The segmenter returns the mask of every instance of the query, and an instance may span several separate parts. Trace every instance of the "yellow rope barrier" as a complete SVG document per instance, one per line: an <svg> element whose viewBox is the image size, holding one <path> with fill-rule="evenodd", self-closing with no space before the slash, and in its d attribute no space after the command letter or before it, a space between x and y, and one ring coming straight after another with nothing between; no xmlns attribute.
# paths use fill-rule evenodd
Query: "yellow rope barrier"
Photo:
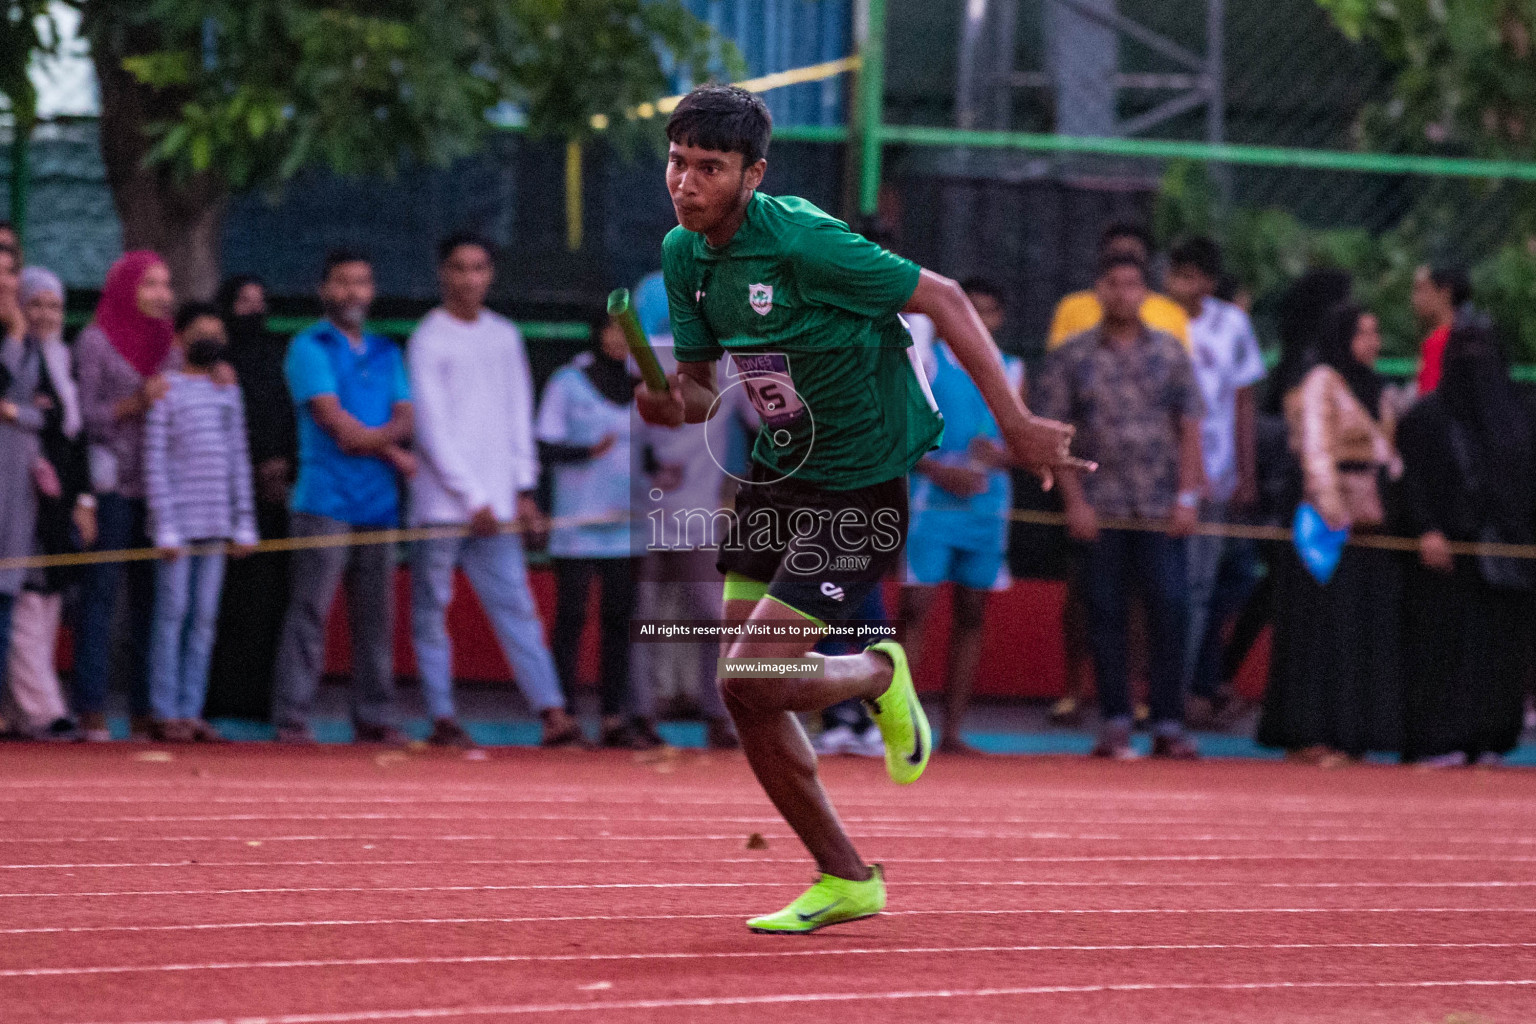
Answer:
<svg viewBox="0 0 1536 1024"><path fill-rule="evenodd" d="M351 532L331 535L264 540L248 550L250 555L343 547L382 545L436 539L468 537L472 535L468 525L445 525L428 527ZM122 562L156 561L165 557L165 550L157 548L128 549L31 556L0 559L0 571L58 568ZM549 529L627 523L631 516L569 517L549 520ZM222 543L194 545L179 549L189 554L211 554L234 551L234 544ZM521 523L503 525L500 534L527 533Z"/></svg>
<svg viewBox="0 0 1536 1024"><path fill-rule="evenodd" d="M1199 523L1194 532L1198 535L1258 540L1291 542L1294 537L1293 530L1281 527L1212 523ZM1453 555L1482 556L1523 559L1536 559L1536 545L1528 545L1482 542L1450 542L1448 546ZM1374 549L1416 552L1421 548L1419 538L1379 534L1352 534L1346 542L1351 546ZM1100 528L1143 532L1165 532L1170 524L1163 520L1099 518ZM1014 521L1047 526L1066 526L1066 515L1059 513L1014 510L1009 517Z"/></svg>
<svg viewBox="0 0 1536 1024"><path fill-rule="evenodd" d="M406 529L379 530L310 537L294 537L261 541L250 550L250 554L401 543L472 536L467 525L447 525ZM0 571L57 568L121 562L155 561L164 557L166 552L155 547L0 559ZM1194 530L1197 535L1279 542L1293 541L1293 531L1282 527L1200 522ZM1477 542L1450 542L1449 549L1455 555L1536 560L1536 545ZM1349 546L1416 553L1421 545L1418 538L1378 534L1350 535ZM1166 520L1100 518L1100 528L1141 532L1165 532L1169 526ZM1067 519L1063 513L1013 510L1010 520L1034 525L1064 527ZM611 525L631 521L629 516L569 517L549 520L549 529L591 525ZM187 553L204 554L232 551L232 545L220 543L184 548ZM527 532L519 522L502 526L502 534Z"/></svg>

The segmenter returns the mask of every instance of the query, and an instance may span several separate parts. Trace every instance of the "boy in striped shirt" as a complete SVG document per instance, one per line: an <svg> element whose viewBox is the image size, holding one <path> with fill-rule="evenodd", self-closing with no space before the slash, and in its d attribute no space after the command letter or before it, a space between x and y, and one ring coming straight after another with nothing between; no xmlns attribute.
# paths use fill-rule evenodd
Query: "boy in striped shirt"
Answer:
<svg viewBox="0 0 1536 1024"><path fill-rule="evenodd" d="M257 543L251 472L241 394L237 386L215 382L215 372L225 355L225 328L214 307L196 302L183 307L175 319L175 337L184 365L168 374L168 392L146 415L145 463L151 537L163 556L156 568L156 590L149 672L154 738L164 741L218 741L223 738L202 718L226 557L223 551L193 553L189 548L230 541L237 558Z"/></svg>

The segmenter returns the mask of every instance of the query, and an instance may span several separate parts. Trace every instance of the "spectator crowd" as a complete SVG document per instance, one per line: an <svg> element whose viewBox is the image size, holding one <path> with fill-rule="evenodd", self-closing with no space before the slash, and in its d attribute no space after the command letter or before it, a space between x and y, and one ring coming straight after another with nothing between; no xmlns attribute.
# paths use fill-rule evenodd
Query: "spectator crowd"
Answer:
<svg viewBox="0 0 1536 1024"><path fill-rule="evenodd" d="M266 289L254 276L230 278L214 303L177 302L168 265L151 251L128 252L111 267L89 325L65 342L65 287L49 269L24 265L16 234L0 226L0 664L9 682L5 718L14 736L108 741L107 697L115 679L126 693L132 733L167 742L220 742L208 711L272 719L280 743L311 744L333 601L344 591L350 651L350 717L358 741L401 745L394 652L397 545L372 534L408 527L409 629L434 745L472 747L455 702L448 611L459 574L472 588L548 747L589 745L572 701L590 612L597 614L599 744L634 750L661 745L656 722L682 713L703 719L712 748L737 745L714 682L715 644L635 644L632 619L709 620L718 614L717 510L731 499L731 437L757 430L757 411L721 365L723 413L708 424L660 429L633 416L634 377L622 326L604 316L592 323L591 344L537 389L516 325L487 307L496 253L471 233L448 237L437 250L441 298L403 347L367 328L376 288L366 253L336 249L319 270L320 320L288 340L268 330ZM1038 367L1005 358L1009 379L1037 413L1074 424L1077 453L1100 464L1095 474L1062 473L1059 491L1070 567L1063 624L1070 687L1051 715L1069 723L1098 703L1097 757L1133 758L1132 732L1145 725L1154 757L1197 758L1191 728L1231 725L1244 709L1233 683L1254 639L1270 624L1274 638L1257 739L1320 766L1381 752L1435 766L1498 762L1518 742L1536 647L1536 560L1452 552L1453 542L1536 543L1536 421L1511 377L1495 326L1473 306L1463 273L1424 267L1412 299L1427 332L1418 379L1401 388L1378 376L1379 324L1341 271L1312 271L1295 283L1279 306L1280 357L1271 371L1211 239L1185 239L1161 259L1143 228L1117 224L1104 232L1094 288L1061 299ZM947 423L942 443L911 474L911 522L899 611L913 659L944 659L942 751L959 754L992 593L1009 586L1010 513L1023 488L978 391L925 319L911 317L915 362ZM1322 573L1291 544L1257 542L1245 526L1291 526L1299 512L1356 538L1413 537L1416 551L1353 543ZM879 753L878 734L857 704L828 711L818 745L822 753ZM664 363L671 357L665 302L650 279L636 292L642 317ZM529 549L547 550L556 598L548 631L530 587ZM963 287L994 333L1008 316L1001 291L976 278ZM29 557L144 549L155 557L14 567ZM947 652L929 644L934 593L952 584ZM63 623L73 635L68 691L55 661ZM293 538L292 551L251 553L259 541ZM877 590L859 618L887 619Z"/></svg>

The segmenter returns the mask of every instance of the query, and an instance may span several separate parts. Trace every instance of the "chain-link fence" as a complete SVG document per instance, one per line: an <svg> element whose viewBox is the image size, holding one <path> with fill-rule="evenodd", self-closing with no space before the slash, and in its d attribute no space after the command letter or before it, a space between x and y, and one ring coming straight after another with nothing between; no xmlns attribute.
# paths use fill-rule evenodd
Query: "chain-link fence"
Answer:
<svg viewBox="0 0 1536 1024"><path fill-rule="evenodd" d="M1355 272L1361 296L1380 311L1390 351L1406 355L1418 341L1407 298L1414 267L1426 262L1472 267L1480 299L1495 310L1524 359L1536 359L1536 324L1530 317L1536 272L1518 225L1533 192L1529 165L1516 169L1526 178L1480 177L1456 158L1492 155L1456 126L1451 97L1441 123L1414 116L1413 104L1432 68L1399 77L1415 58L1345 34L1318 0L986 0L940 3L888 0L885 138L904 141L886 148L885 207L907 227L913 210L942 207L949 241L916 240L928 258L982 271L987 247L1000 243L1010 258L996 264L1031 321L1041 317L1051 294L1085 282L1096 227L1078 222L1084 211L1140 209L1165 243L1188 232L1212 233L1226 243L1232 268L1254 294L1261 316L1287 282L1315 263L1333 263ZM1382 6L1423 36L1423 46L1446 48L1446 7L1407 0ZM1530 43L1514 10L1485 28L1511 54ZM985 147L946 144L937 127L986 131ZM1502 134L1518 136L1521 125L1507 113ZM1010 229L995 222L1011 217L1037 221ZM1026 348L1044 329L1024 327ZM1173 150L1188 156L1182 163L1163 158ZM1503 84L1518 96L1519 80ZM1422 6L1423 24L1410 22Z"/></svg>
<svg viewBox="0 0 1536 1024"><path fill-rule="evenodd" d="M1536 267L1520 232L1535 186L1514 178L1469 176L1454 160L1414 164L1399 157L1489 155L1416 123L1400 76L1405 58L1366 39L1350 39L1316 0L690 0L688 8L740 48L753 75L821 62L858 51L861 18L880 13L884 27L882 220L898 248L951 275L986 274L1008 290L1015 313L1005 342L1021 352L1039 346L1054 299L1087 281L1097 232L1112 217L1147 219L1163 241L1205 231L1224 241L1232 269L1254 296L1260 323L1287 282L1317 262L1338 264L1355 272L1361 295L1381 314L1390 352L1408 354L1419 337L1406 301L1414 267L1425 262L1472 267L1480 296L1516 340L1519 359L1536 362ZM421 240L470 223L488 230L509 252L504 299L544 315L570 315L654 267L670 214L656 161L594 151L587 167L586 243L576 254L564 250L559 155L510 137L447 172L409 172L395 182L344 182L319 173L299 179L274 207L264 196L239 197L227 221L226 255L230 268L261 270L281 292L308 293L315 249L340 241L365 243L382 254L381 281L391 296L425 301L433 285ZM47 121L34 142L29 249L77 286L95 286L118 248L117 226L94 141L95 86L79 41L38 73ZM778 89L767 96L786 141L776 144L766 189L801 193L849 215L863 115L850 75ZM986 146L942 135L957 128L989 133ZM1517 47L1519 34L1505 24L1491 27ZM1393 10L1422 8L1428 0L1403 0Z"/></svg>

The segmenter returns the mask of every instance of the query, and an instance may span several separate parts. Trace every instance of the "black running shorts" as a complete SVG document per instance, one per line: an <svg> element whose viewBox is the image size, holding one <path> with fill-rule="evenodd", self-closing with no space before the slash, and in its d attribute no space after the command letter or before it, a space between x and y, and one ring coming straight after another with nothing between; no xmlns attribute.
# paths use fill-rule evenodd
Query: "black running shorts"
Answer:
<svg viewBox="0 0 1536 1024"><path fill-rule="evenodd" d="M720 544L717 567L723 574L734 574L767 584L769 596L800 612L830 624L851 619L880 580L899 565L909 523L908 487L905 475L853 490L831 490L790 479L767 480L778 475L753 461L747 482L739 489L729 533Z"/></svg>

